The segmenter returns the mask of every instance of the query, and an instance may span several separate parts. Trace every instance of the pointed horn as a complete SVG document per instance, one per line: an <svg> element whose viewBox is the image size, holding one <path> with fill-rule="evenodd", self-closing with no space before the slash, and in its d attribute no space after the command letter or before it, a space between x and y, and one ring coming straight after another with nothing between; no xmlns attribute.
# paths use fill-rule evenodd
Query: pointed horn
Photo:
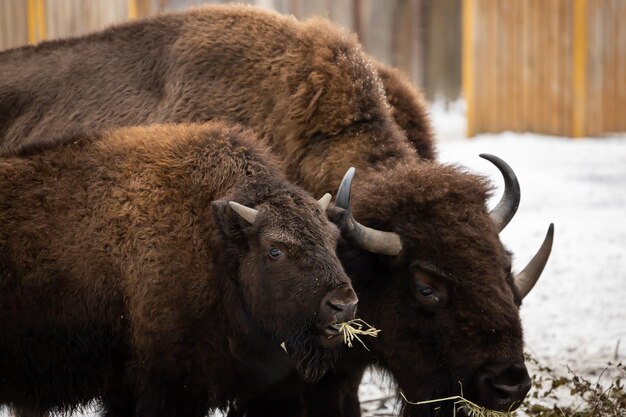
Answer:
<svg viewBox="0 0 626 417"><path fill-rule="evenodd" d="M514 172L508 164L501 159L493 155L487 154L480 154L479 156L493 163L500 171L504 177L505 185L505 189L502 198L495 208L490 212L490 216L500 233L514 216L519 206L521 193L519 183Z"/></svg>
<svg viewBox="0 0 626 417"><path fill-rule="evenodd" d="M319 204L323 212L325 212L332 198L330 193L327 193L318 200L318 204Z"/></svg>
<svg viewBox="0 0 626 417"><path fill-rule="evenodd" d="M229 201L228 204L234 211L251 224L254 224L256 217L258 214L258 210L250 208L233 201Z"/></svg>
<svg viewBox="0 0 626 417"><path fill-rule="evenodd" d="M554 234L554 224L551 223L546 236L540 248L525 268L515 276L514 281L522 299L527 295L537 282L547 262L551 252Z"/></svg>
<svg viewBox="0 0 626 417"><path fill-rule="evenodd" d="M337 206L346 210L345 224L348 234L353 241L362 248L371 252L394 256L401 252L402 248L401 240L399 235L395 233L376 230L362 225L355 220L352 214L350 199L352 181L355 173L355 168L351 167L346 173L339 188L335 202Z"/></svg>

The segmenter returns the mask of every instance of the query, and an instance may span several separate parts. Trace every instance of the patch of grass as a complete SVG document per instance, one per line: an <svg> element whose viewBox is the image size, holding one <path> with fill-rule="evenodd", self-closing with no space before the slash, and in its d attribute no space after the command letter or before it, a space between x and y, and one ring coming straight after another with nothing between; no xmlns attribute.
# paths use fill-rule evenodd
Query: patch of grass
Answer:
<svg viewBox="0 0 626 417"><path fill-rule="evenodd" d="M619 363L615 365L608 363L606 367L595 382L576 374L569 367L567 376L558 375L553 369L542 365L532 357L525 358L536 370L532 377L532 388L531 393L523 404L518 410L507 412L490 410L476 404L460 395L416 402L409 401L401 391L400 396L408 403L414 405L424 405L448 401L454 401L453 417L462 409L468 417L507 417L524 415L530 417L626 417L626 389L624 383L626 376L626 365ZM601 379L607 375L611 375L610 381L601 383Z"/></svg>
<svg viewBox="0 0 626 417"><path fill-rule="evenodd" d="M537 360L531 357L527 357L527 361L536 367L537 371L532 378L533 390L521 408L529 417L626 417L626 392L623 381L626 376L626 366L620 362L615 365L609 363L594 383L587 378L576 374L569 367L567 376L557 375L553 369L539 364ZM608 373L612 376L608 382L601 383L601 378ZM544 403L538 405L538 400ZM546 406L545 403L552 403Z"/></svg>

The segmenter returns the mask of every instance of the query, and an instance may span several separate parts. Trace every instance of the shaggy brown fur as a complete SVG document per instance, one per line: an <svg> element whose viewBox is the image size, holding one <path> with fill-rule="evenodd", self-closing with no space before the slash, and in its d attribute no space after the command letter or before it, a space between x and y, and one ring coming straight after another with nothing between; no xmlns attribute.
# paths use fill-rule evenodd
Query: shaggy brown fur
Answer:
<svg viewBox="0 0 626 417"><path fill-rule="evenodd" d="M321 19L300 23L291 18L246 7L219 6L134 22L81 38L59 41L10 51L0 55L0 68L8 81L0 81L0 98L5 122L1 129L5 146L40 140L42 132L63 130L70 126L139 124L166 121L193 121L221 118L242 123L255 130L282 161L289 178L315 193L334 192L349 165L357 167L353 202L355 217L364 224L400 234L405 248L398 258L376 255L342 244L337 250L361 297L360 311L364 319L382 330L380 337L371 342L371 356L352 349L341 362L353 367L327 376L338 389L307 390L307 398L330 392L345 396L339 401L312 399L309 408L331 407L321 415L357 415L355 380L368 364L378 363L391 372L408 398L417 401L460 392L459 380L468 398L488 406L507 407L497 393L483 390L481 382L514 365L510 383L523 379L522 337L515 291L511 281L510 259L501 244L486 210L487 188L485 181L458 168L423 162L392 118L382 85L372 63L354 39ZM433 407L406 407L406 414L431 415ZM38 68L55 68L54 73L38 73ZM419 293L427 286L434 296Z"/></svg>
<svg viewBox="0 0 626 417"><path fill-rule="evenodd" d="M421 157L427 160L435 160L437 155L434 140L434 133L429 118L426 101L420 92L416 90L406 76L397 69L380 63L376 63L376 68L384 87L386 97L391 107L392 116L405 134L409 142Z"/></svg>
<svg viewBox="0 0 626 417"><path fill-rule="evenodd" d="M70 409L100 396L109 415L166 416L204 416L208 410L248 396L288 373L288 369L296 366L304 377L315 378L324 372L331 356L320 344L322 337L315 323L329 295L347 303L354 294L334 252L339 230L328 221L315 199L286 181L266 151L254 143L250 133L216 123L202 126L186 125L118 129L97 135L77 135L49 145L27 146L0 159L0 386L0 403L28 410ZM229 199L260 210L253 225L245 221L227 205ZM281 248L283 256L274 261L267 255L270 247ZM279 345L286 341L287 354Z"/></svg>

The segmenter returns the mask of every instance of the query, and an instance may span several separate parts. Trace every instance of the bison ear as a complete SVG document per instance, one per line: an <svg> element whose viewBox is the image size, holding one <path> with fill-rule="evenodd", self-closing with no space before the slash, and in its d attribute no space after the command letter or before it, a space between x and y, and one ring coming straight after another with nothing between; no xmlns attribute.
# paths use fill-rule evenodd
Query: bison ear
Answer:
<svg viewBox="0 0 626 417"><path fill-rule="evenodd" d="M249 224L229 206L228 201L222 200L216 200L211 203L211 207L215 224L217 227L221 235L225 240L238 242L244 239L243 230L244 227Z"/></svg>

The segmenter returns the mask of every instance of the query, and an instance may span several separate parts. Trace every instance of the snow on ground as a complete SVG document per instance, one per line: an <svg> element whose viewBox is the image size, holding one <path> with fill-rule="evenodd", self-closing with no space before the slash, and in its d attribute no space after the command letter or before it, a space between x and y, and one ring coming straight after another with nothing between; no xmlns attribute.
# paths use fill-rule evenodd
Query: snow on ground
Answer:
<svg viewBox="0 0 626 417"><path fill-rule="evenodd" d="M502 188L501 174L488 162L478 157L478 153L492 153L508 161L518 176L522 191L522 200L517 214L501 235L503 242L515 255L514 269L519 271L533 255L543 240L549 223L555 222L555 240L551 258L538 284L524 301L521 312L526 336L527 350L547 365L558 368L568 365L577 372L589 373L603 368L607 361L626 360L626 345L621 350L616 348L620 340L626 344L626 135L599 139L569 139L529 134L513 134L483 135L470 140L464 138L465 125L461 109L453 112L432 111L438 138L439 161L449 163L458 163L492 178L497 189L492 205L499 199ZM367 409L378 409L378 415L391 413L393 402L368 401L390 394L389 382L374 372L366 375L361 387L361 396Z"/></svg>

